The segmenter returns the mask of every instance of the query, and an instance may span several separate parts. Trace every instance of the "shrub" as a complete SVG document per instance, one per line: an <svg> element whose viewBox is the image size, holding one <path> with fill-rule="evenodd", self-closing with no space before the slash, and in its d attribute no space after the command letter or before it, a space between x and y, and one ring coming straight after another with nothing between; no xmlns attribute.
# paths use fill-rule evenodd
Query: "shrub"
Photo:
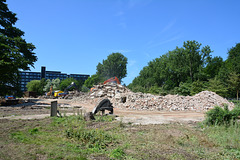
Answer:
<svg viewBox="0 0 240 160"><path fill-rule="evenodd" d="M232 121L235 122L235 121L238 117L240 114L240 107L238 106L237 106L231 111L229 111L227 104L226 106L225 104L224 109L218 106L214 107L215 108L207 112L206 113L206 118L205 123L208 125L217 125L228 124Z"/></svg>
<svg viewBox="0 0 240 160"><path fill-rule="evenodd" d="M236 118L237 120L240 115L240 105L236 106L231 112L232 112L232 116L235 121Z"/></svg>

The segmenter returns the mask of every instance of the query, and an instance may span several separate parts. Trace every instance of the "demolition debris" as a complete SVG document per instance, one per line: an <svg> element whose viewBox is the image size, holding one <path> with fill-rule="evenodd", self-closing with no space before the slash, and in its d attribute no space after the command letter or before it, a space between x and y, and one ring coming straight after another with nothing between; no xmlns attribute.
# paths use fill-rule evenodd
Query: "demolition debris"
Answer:
<svg viewBox="0 0 240 160"><path fill-rule="evenodd" d="M107 98L110 100L114 107L118 108L134 110L142 110L175 111L191 111L202 112L211 109L215 106L225 107L223 106L227 104L230 110L234 107L234 104L229 102L224 98L211 91L203 91L193 96L168 95L164 96L159 96L150 94L140 93L135 93L123 86L118 84L110 83L106 83L108 84L98 85L94 86L94 89L87 95L82 94L78 96L73 96L72 102L80 101L83 102L89 102L95 104L100 99Z"/></svg>

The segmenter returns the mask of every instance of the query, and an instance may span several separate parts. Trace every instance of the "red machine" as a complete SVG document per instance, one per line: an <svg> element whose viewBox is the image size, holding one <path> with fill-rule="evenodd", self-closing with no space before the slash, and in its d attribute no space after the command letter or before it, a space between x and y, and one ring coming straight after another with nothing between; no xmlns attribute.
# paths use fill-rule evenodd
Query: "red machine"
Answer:
<svg viewBox="0 0 240 160"><path fill-rule="evenodd" d="M104 82L103 84L110 83L108 82L120 84L119 79L117 77L113 77L105 81Z"/></svg>
<svg viewBox="0 0 240 160"><path fill-rule="evenodd" d="M117 77L113 77L109 79L103 82L105 83L102 84L111 83L121 84L118 78ZM94 90L92 89L96 89L94 87L89 90L92 91Z"/></svg>

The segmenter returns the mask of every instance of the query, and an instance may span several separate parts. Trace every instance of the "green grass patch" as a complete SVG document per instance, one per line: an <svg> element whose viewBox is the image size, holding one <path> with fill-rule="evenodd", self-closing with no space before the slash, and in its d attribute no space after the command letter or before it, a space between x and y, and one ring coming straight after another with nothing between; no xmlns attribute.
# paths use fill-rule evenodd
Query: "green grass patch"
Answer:
<svg viewBox="0 0 240 160"><path fill-rule="evenodd" d="M96 121L88 122L84 121L81 115L58 118L49 118L41 120L27 120L3 121L0 124L2 132L0 140L0 146L5 146L0 149L0 157L11 157L8 159L130 159L205 159L239 159L239 151L240 145L239 134L239 123L231 123L227 126L211 125L201 124L200 128L197 126L193 127L186 125L174 124L152 125L138 125L126 124L121 121L114 121L113 117L103 116L98 116Z"/></svg>

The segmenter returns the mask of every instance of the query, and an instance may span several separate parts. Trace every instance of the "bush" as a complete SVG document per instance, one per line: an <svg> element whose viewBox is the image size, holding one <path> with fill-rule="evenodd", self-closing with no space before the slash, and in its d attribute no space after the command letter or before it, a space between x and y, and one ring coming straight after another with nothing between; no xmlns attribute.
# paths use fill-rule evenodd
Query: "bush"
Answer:
<svg viewBox="0 0 240 160"><path fill-rule="evenodd" d="M232 111L229 111L227 104L226 106L225 104L224 109L218 106L214 107L215 108L207 112L206 113L206 117L207 117L205 121L206 124L209 125L217 125L228 124L232 121L235 122L235 121L238 117L239 115L240 117L240 106L236 106Z"/></svg>
<svg viewBox="0 0 240 160"><path fill-rule="evenodd" d="M231 110L232 114L233 119L238 119L238 118L240 115L240 105L236 106L232 111Z"/></svg>

